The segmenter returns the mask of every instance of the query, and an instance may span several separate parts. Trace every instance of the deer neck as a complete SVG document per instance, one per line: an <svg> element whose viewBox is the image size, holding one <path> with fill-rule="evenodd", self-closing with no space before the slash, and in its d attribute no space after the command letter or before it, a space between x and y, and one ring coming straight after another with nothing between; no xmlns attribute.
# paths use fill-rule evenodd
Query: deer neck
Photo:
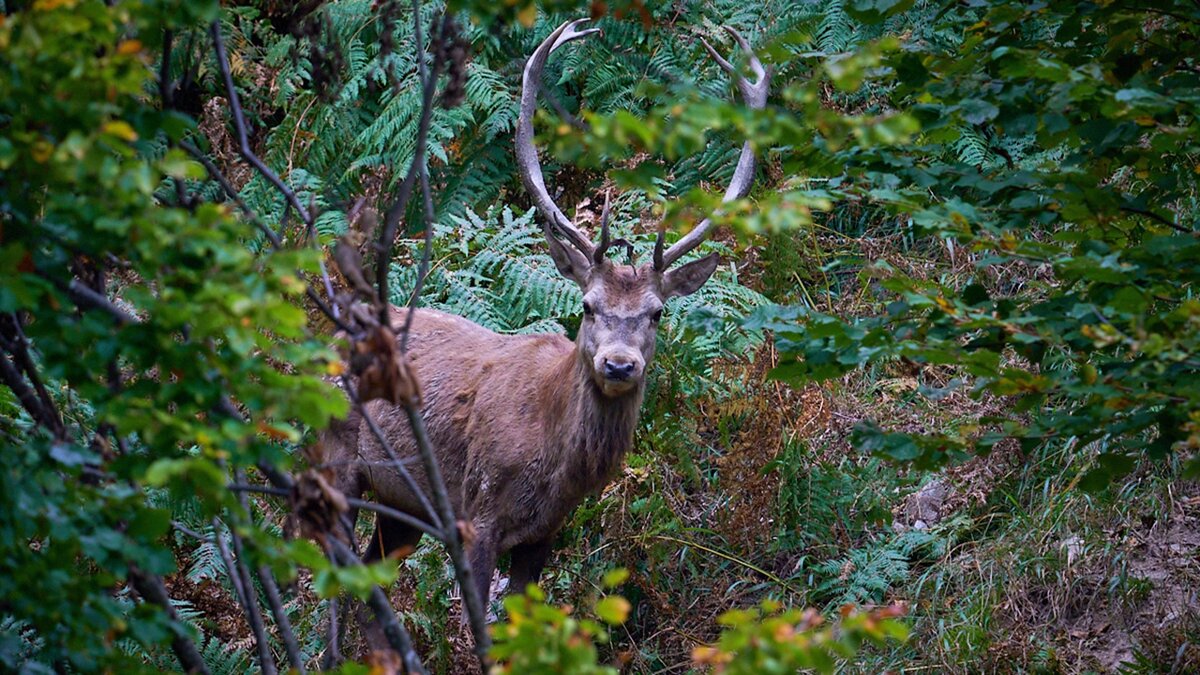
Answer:
<svg viewBox="0 0 1200 675"><path fill-rule="evenodd" d="M547 428L551 430L552 452L557 455L554 462L565 475L566 483L586 494L603 488L620 465L632 442L644 393L644 383L621 397L606 397L592 379L591 366L576 346L553 370L552 400L546 402Z"/></svg>

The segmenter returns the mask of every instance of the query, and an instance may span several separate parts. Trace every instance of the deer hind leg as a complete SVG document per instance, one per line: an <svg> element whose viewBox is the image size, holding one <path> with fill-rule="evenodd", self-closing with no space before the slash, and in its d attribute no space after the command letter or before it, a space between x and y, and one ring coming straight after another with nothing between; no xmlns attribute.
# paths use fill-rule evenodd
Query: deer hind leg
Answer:
<svg viewBox="0 0 1200 675"><path fill-rule="evenodd" d="M363 560L367 563L376 562L391 554L404 549L414 549L422 536L422 532L397 520L378 514L374 531L367 545Z"/></svg>
<svg viewBox="0 0 1200 675"><path fill-rule="evenodd" d="M520 544L511 549L511 562L509 574L509 583L507 592L520 594L524 593L528 584L537 583L551 551L552 539Z"/></svg>

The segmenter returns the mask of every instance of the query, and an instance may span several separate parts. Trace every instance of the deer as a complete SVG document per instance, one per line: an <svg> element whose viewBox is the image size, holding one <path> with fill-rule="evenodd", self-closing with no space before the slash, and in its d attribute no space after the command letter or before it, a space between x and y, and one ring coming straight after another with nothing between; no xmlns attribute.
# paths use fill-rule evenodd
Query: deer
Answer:
<svg viewBox="0 0 1200 675"><path fill-rule="evenodd" d="M509 591L521 591L538 581L559 530L576 506L608 485L632 445L644 394L646 370L654 355L657 329L667 301L696 292L711 276L719 263L716 253L670 268L705 239L713 225L709 217L667 248L661 227L650 263L615 264L605 256L617 241L610 238L607 201L597 244L570 221L548 193L534 141L533 121L544 67L550 55L564 45L597 32L597 28L580 29L586 18L562 23L534 51L524 66L515 147L520 179L533 200L553 263L561 274L578 284L583 294L582 321L574 342L559 334L500 335L459 316L428 309L416 309L409 328L407 356L424 392L421 411L455 514L471 526L467 554L481 600L487 603L498 558L510 552ZM427 521L423 500L401 476L362 417L350 417L327 432L323 441L338 490L355 499L373 491L375 501ZM754 81L748 80L705 41L704 48L734 80L747 106L764 109L771 77L739 32L726 28L745 53ZM416 462L418 452L402 407L378 399L365 406L403 462ZM422 534L416 527L379 514L364 559L369 562L415 547ZM752 186L756 159L750 143L744 144L724 201L743 198ZM404 325L408 309L389 307L392 325ZM428 477L414 470L415 485L430 495Z"/></svg>

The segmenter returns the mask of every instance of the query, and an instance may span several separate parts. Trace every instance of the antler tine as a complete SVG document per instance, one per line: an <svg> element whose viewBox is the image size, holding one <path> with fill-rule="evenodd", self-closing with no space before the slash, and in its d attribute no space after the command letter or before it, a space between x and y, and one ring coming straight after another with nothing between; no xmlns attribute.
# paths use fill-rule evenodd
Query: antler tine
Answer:
<svg viewBox="0 0 1200 675"><path fill-rule="evenodd" d="M655 270L661 270L665 269L663 258L664 251L663 248L665 241L665 229L664 225L660 223L657 233L653 254L653 266Z"/></svg>
<svg viewBox="0 0 1200 675"><path fill-rule="evenodd" d="M596 248L593 257L593 262L598 265L604 258L608 249L613 242L610 239L609 221L610 217L611 190L606 193L605 202L602 210L601 219L601 239L599 244Z"/></svg>
<svg viewBox="0 0 1200 675"><path fill-rule="evenodd" d="M523 73L520 109L516 132L516 153L520 176L526 189L533 198L536 206L543 219L543 228L548 236L553 236L552 230L556 229L589 259L593 257L594 247L586 235L577 229L555 203L547 190L541 166L533 140L534 133L532 120L537 104L537 97L541 87L542 71L551 53L563 45L600 31L596 28L577 30L579 26L589 19L580 19L563 23L542 42L529 58Z"/></svg>
<svg viewBox="0 0 1200 675"><path fill-rule="evenodd" d="M769 91L770 69L764 67L744 37L733 28L724 27L746 53L749 65L755 76L756 81L750 81L743 77L733 65L723 57L705 40L701 40L704 47L723 70L730 74L738 88L746 105L752 109L764 109ZM700 244L707 236L712 225L711 218L705 218L686 235L666 250L662 251L664 232L660 229L656 242L654 256L654 266L656 270L663 270ZM723 202L729 202L743 197L749 192L755 172L756 162L751 142L747 141L743 146L733 177L723 197Z"/></svg>

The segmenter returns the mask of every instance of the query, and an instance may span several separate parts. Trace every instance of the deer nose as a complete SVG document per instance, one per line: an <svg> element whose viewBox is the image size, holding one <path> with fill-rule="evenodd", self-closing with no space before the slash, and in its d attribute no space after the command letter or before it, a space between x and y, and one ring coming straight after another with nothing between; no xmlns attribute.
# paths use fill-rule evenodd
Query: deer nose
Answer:
<svg viewBox="0 0 1200 675"><path fill-rule="evenodd" d="M636 368L636 364L632 362L616 362L605 359L604 364L604 374L607 379L616 380L627 380L633 373Z"/></svg>

